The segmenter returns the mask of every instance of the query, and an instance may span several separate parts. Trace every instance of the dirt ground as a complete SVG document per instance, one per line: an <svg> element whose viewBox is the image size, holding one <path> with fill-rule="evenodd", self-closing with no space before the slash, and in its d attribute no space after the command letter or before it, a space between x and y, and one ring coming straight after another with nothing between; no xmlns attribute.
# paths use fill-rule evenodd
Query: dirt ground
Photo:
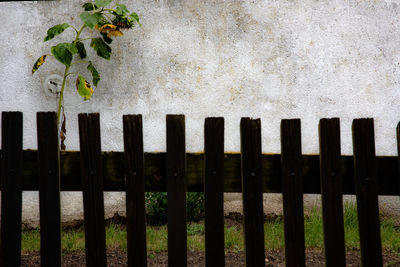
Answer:
<svg viewBox="0 0 400 267"><path fill-rule="evenodd" d="M127 258L125 252L117 250L107 251L107 266L127 266ZM85 255L82 251L81 253L69 253L63 255L63 266L74 267L85 266ZM284 250L267 251L266 253L265 266L280 266L284 266ZM323 251L317 250L307 250L306 255L306 266L324 266L324 256ZM153 266L157 267L162 266L167 266L168 256L166 252L159 253L152 253L148 258L148 266ZM244 261L244 253L228 253L225 257L226 266L245 266ZM37 253L22 254L22 266L32 267L36 266L40 266L40 255ZM188 252L188 266L205 266L205 260L204 253L198 252ZM348 251L346 257L347 266L361 266L360 261L360 251ZM384 253L383 257L385 266L389 267L400 266L400 256L397 256Z"/></svg>
<svg viewBox="0 0 400 267"><path fill-rule="evenodd" d="M278 267L285 266L285 260L284 249L265 252L265 266L272 267ZM315 249L306 249L306 266L325 266L325 258L323 250ZM107 266L127 266L127 259L126 252L119 250L107 250ZM69 253L63 253L63 266L72 267L85 266L85 256L84 252ZM148 257L148 266L153 266L157 267L164 266L168 266L168 256L167 252L161 252L157 253L151 253ZM21 266L31 267L40 266L40 252L22 253ZM245 260L243 251L236 253L227 253L225 256L225 266L245 266ZM188 252L187 257L188 266L205 266L205 257L204 252ZM346 250L346 266L361 266L360 259L360 250ZM400 255L394 255L393 253L385 252L383 254L384 267L400 267ZM232 212L226 217L224 221L227 226L241 226L243 223L243 215L237 212ZM106 224L110 222L125 224L125 218L120 216L115 216L111 220L107 220ZM282 217L273 214L264 216L265 221ZM82 227L82 221L66 228L77 228Z"/></svg>
<svg viewBox="0 0 400 267"><path fill-rule="evenodd" d="M274 267L278 267L285 266L285 262L284 249L267 251L265 255L265 266ZM306 266L325 266L324 250L312 249L306 249ZM126 252L119 250L107 250L107 266L127 266L127 259ZM63 253L63 266L74 267L85 266L85 256L84 252L77 252L73 253ZM168 256L167 252L160 252L158 253L151 253L148 257L148 266L168 266ZM243 251L236 253L227 253L225 256L225 266L245 266L245 260ZM29 267L40 266L40 254L36 252L22 254L21 265ZM188 252L187 257L188 266L205 266L205 257L204 252ZM243 215L239 212L231 212L226 215L224 221L226 226L242 226L243 222ZM360 250L348 250L346 253L346 266L361 266L360 259ZM400 255L394 255L393 253L385 252L383 254L384 267L400 267ZM123 216L114 215L114 217L106 221L106 224L111 222L124 225L127 221ZM76 221L71 224L63 224L63 228L68 229L76 229L83 226L83 221ZM274 214L264 214L264 221L280 219L282 216Z"/></svg>

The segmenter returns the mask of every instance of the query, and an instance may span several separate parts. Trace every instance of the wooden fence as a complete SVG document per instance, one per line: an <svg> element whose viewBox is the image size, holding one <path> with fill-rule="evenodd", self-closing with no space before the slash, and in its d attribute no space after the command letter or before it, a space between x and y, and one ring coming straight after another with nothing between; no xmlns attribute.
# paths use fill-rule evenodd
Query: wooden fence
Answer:
<svg viewBox="0 0 400 267"><path fill-rule="evenodd" d="M185 121L183 115L167 115L167 153L143 153L142 115L123 115L124 153L101 153L99 114L79 114L80 152L58 152L58 139L55 112L37 112L37 127L38 151L22 150L22 112L2 112L1 187L1 266L20 266L21 244L21 211L23 190L38 190L40 203L41 254L41 266L61 266L60 213L60 190L83 191L86 259L87 266L106 266L106 256L103 191L125 191L127 216L127 250L129 266L147 266L145 206L144 191L168 191L168 266L187 266L186 191L205 191L205 257L207 266L224 266L224 237L223 192L243 192L245 254L247 266L265 266L262 192L282 192L283 198L286 266L305 266L303 193L318 193L322 194L323 222L326 262L326 266L345 266L345 253L342 194L356 194L359 226L362 266L382 266L382 259L377 195L400 195L400 187L397 157L375 157L374 128L373 119L357 119L352 122L354 156L341 156L339 119L321 119L319 126L320 146L320 155L302 155L300 119L281 120L281 155L266 155L261 153L261 121L243 117L240 124L241 138L241 154L224 154L224 118L206 118L204 132L204 154L187 154L185 150Z"/></svg>

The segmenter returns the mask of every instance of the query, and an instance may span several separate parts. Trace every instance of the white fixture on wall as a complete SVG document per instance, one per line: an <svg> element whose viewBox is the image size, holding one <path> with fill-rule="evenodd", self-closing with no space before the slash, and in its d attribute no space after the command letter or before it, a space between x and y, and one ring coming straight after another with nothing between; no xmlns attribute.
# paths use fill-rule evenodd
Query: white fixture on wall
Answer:
<svg viewBox="0 0 400 267"><path fill-rule="evenodd" d="M50 75L46 78L44 83L43 86L44 91L48 96L57 97L61 90L61 89L63 78L61 75L57 74L53 74L51 75Z"/></svg>

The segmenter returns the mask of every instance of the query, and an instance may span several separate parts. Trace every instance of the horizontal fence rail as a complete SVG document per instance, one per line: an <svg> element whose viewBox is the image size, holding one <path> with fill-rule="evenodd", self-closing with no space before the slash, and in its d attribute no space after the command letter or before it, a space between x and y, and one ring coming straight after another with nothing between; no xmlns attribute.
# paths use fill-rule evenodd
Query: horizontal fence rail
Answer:
<svg viewBox="0 0 400 267"><path fill-rule="evenodd" d="M166 164L166 153L144 153L144 163L145 187L147 192L167 192ZM400 195L400 186L398 174L398 158L394 156L376 156L377 170L377 190L379 195ZM102 152L104 191L125 191L126 187L124 179L124 152ZM82 191L80 163L80 152L70 151L60 152L61 164L61 191ZM262 154L263 193L282 193L281 176L281 154ZM319 155L302 155L303 194L320 194L320 168ZM242 192L241 183L241 164L240 153L224 153L224 192ZM203 192L204 153L186 153L187 169L186 173L187 187L188 192ZM25 150L21 153L23 158L22 169L22 187L24 191L37 191L39 187L38 183L37 150ZM354 163L353 156L341 156L339 161L343 182L343 194L355 194L354 169Z"/></svg>
<svg viewBox="0 0 400 267"><path fill-rule="evenodd" d="M323 223L326 266L345 266L345 253L342 194L356 194L362 266L382 266L382 255L378 203L378 195L400 195L399 157L375 157L374 125L372 119L355 119L352 126L354 156L340 156L340 119L321 119L319 126L320 155L301 155L301 123L299 119L281 120L281 154L262 154L261 120L257 119L242 118L240 125L241 153L224 153L224 118L206 118L204 127L204 153L186 153L185 140L185 119L183 115L166 115L167 153L143 153L142 115L123 115L124 152L101 152L100 114L79 114L80 152L59 152L56 119L54 112L41 112L37 114L38 151L22 150L23 120L21 112L2 112L2 143L0 171L1 177L1 231L0 266L21 266L21 225L22 191L39 190L41 239L41 266L62 266L60 227L60 191L81 191L83 195L86 262L87 266L107 266L103 191L117 191L126 192L128 266L147 266L145 191L168 192L168 266L187 266L186 192L205 192L205 266L224 266L224 237L223 192L243 192L245 258L246 266L265 266L263 203L262 193L282 193L283 201L286 266L305 266L303 193L322 194ZM400 151L400 125L397 129L398 147Z"/></svg>

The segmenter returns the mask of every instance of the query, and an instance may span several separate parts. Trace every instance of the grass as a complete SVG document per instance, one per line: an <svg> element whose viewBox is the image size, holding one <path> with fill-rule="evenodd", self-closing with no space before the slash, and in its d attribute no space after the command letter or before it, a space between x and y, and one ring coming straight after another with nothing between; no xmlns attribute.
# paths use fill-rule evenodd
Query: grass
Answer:
<svg viewBox="0 0 400 267"><path fill-rule="evenodd" d="M305 237L306 247L321 249L323 248L323 233L322 216L319 211L313 210L310 215L305 217ZM395 254L400 256L400 227L396 227L390 218L381 217L381 228L382 248ZM351 249L355 249L359 248L359 239L358 230L357 211L355 205L344 205L344 220L346 248ZM269 250L279 249L284 247L283 221L279 218L268 222L264 225L265 243L265 248ZM150 253L154 252L167 251L167 226L147 226L147 237L148 241L147 246ZM106 228L106 240L108 248L121 249L125 251L127 246L126 235L126 231L124 226L111 223ZM62 247L64 251L68 252L84 250L85 243L84 234L84 230L82 228L75 230L62 231ZM243 230L241 226L225 226L225 247L227 251L232 252L244 251L244 245ZM188 245L188 250L193 251L204 251L204 225L201 223L191 223L187 225ZM22 231L22 251L40 251L40 234L39 230Z"/></svg>

